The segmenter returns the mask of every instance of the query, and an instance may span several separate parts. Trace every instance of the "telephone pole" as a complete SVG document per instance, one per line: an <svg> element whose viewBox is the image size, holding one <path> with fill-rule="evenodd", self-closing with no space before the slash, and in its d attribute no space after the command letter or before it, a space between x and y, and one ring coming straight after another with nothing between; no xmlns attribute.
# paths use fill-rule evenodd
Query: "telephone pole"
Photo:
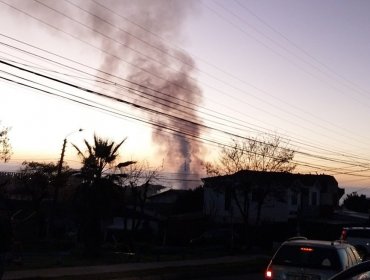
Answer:
<svg viewBox="0 0 370 280"><path fill-rule="evenodd" d="M52 207L49 218L50 218L48 222L48 230L47 234L49 233L50 227L54 225L54 221L56 213L57 207L58 198L59 194L59 190L62 186L62 173L63 163L65 152L67 141L68 136L69 136L74 133L83 131L83 129L78 129L80 130L74 131L65 136L63 143L60 159L58 165L57 173L55 183L54 193L52 203Z"/></svg>

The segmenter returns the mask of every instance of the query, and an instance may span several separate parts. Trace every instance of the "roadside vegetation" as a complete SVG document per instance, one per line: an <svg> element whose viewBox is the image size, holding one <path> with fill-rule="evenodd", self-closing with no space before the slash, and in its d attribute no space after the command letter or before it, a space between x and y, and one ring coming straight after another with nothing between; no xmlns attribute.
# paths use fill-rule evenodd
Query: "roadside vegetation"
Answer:
<svg viewBox="0 0 370 280"><path fill-rule="evenodd" d="M7 269L26 269L52 267L77 266L131 262L146 262L218 257L228 255L261 253L270 256L273 252L273 238L282 241L296 231L295 225L277 224L272 226L261 224L258 216L254 224L249 224L250 196L244 194L254 192L260 209L265 202L266 197L273 195L278 199L285 190L272 188L267 183L254 189L250 182L242 181L230 187L230 193L244 219L244 223L229 225L224 230L233 232L233 236L215 244L208 243L203 240L197 245L191 244L190 240L201 236L204 231L217 229L219 225L211 224L203 214L203 186L190 190L183 190L170 206L159 200L154 208L149 198L163 190L163 186L158 185L160 168L151 168L147 162L121 161L125 156L118 154L125 142L125 138L117 143L108 139L95 135L92 142L85 140L83 147L73 146L82 163L81 170L73 170L62 161L55 163L28 161L23 163L18 175L0 178L1 192L1 205L6 208L12 231L12 246L9 251L7 262ZM217 161L203 164L210 176L228 175L243 170L251 170L271 172L292 172L295 168L293 150L277 136L261 139L233 139L229 145L223 147ZM9 160L12 152L8 136L9 128L3 128L0 132L1 160L5 161ZM364 198L354 193L347 196L343 203L349 208L362 205ZM265 259L261 259L256 265L265 265Z"/></svg>

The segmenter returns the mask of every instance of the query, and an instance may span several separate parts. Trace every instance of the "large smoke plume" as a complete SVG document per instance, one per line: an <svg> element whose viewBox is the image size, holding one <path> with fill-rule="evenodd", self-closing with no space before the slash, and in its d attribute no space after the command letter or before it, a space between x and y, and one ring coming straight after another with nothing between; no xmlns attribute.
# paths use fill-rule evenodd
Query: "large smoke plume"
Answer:
<svg viewBox="0 0 370 280"><path fill-rule="evenodd" d="M189 135L200 137L199 127L188 122L180 121L184 119L196 123L201 123L194 104L199 104L203 96L193 76L195 68L193 59L185 52L171 46L171 39L178 39L186 17L190 12L194 12L194 2L178 0L174 1L168 0L138 0L134 1L110 1L110 7L115 8L118 14L125 15L126 19L132 19L133 24L127 23L123 29L109 28L104 31L117 38L120 42L124 42L125 46L118 45L110 40L102 40L102 46L110 53L129 60L132 66L122 69L116 60L112 61L112 56L105 56L101 70L123 76L134 83L155 90L147 93L158 96L158 99L145 99L146 104L150 100L149 106L161 112L178 117L176 118L165 117L162 115L151 115L152 121L159 125L153 127L153 139L159 149L159 157L165 158L166 167L171 167L179 173L182 178L187 179L187 174L199 172L201 148L198 142L192 140ZM168 133L162 131L164 126L176 131L180 131L185 134L175 133ZM102 10L100 6L92 5L93 13L98 15ZM96 20L95 25L101 25L101 20ZM187 183L184 179L182 186L187 187ZM137 100L137 104L141 104L142 100ZM162 39L169 39L164 43ZM142 86L137 89L143 90Z"/></svg>
<svg viewBox="0 0 370 280"><path fill-rule="evenodd" d="M194 77L196 68L194 61L186 52L170 43L174 41L178 43L182 40L181 36L186 18L192 13L197 12L197 2L192 0L119 0L103 1L93 0L87 1L68 0L52 4L64 10L82 7L85 11L80 10L81 14L85 20L90 20L88 25L99 32L83 32L79 35L90 39L99 40L100 48L104 50L100 70L136 83L130 86L146 92L132 98L136 103L176 117L172 118L160 114L146 113L154 124L152 137L157 146L159 160L164 159L165 167L180 174L179 177L186 179L190 173L197 174L201 168L202 146L193 139L200 137L200 130L196 123L202 123L194 104L200 104L202 100L202 93ZM185 179L181 187L188 187ZM50 5L48 1L41 2ZM165 128L171 128L171 133Z"/></svg>

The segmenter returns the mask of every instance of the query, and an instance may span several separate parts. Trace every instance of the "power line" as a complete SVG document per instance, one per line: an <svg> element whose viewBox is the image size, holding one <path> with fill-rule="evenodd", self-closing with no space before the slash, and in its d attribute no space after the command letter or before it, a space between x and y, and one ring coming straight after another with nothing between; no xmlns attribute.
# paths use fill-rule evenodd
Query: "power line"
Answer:
<svg viewBox="0 0 370 280"><path fill-rule="evenodd" d="M193 67L202 73L206 74L206 75L218 80L226 85L230 86L236 90L245 93L245 91L221 80L218 78L203 71L195 66L191 65L185 61L180 58L171 55L168 51L161 49L131 33L127 31L122 28L115 25L99 16L95 15L94 13L90 12L83 8L68 0L64 0L67 2L81 10L107 24L124 33L145 44L170 56L178 60L186 65ZM102 33L76 20L69 17L57 10L48 6L47 7L58 13L63 15L70 19L99 34ZM256 89L266 94L270 97L298 110L302 113L302 109L298 108L283 101L270 94L263 91L254 86L252 86ZM251 95L256 99L272 106L279 109L271 103L258 97L259 96ZM224 92L219 91L217 88L207 85L211 88L216 90L240 102L245 102L239 99L235 99L235 97L229 95ZM291 113L289 113L298 119L302 120L307 121L299 115ZM343 129L332 123L325 120L320 119L320 123L323 121L331 125ZM116 40L108 36L103 36L108 39L116 42ZM104 7L108 10L116 15L119 15L108 8ZM133 49L135 52L139 52L135 49L129 47L129 49ZM151 57L147 57L149 60L155 60ZM325 129L327 129L323 126L315 124L316 126L320 126ZM316 118L316 115L310 114L311 116ZM275 117L281 118L281 116L275 115ZM128 22L134 24L133 20ZM140 26L143 29L148 32L148 30ZM271 114L271 112L264 110L266 112ZM128 20L125 16L124 20ZM353 138L357 141L359 139ZM94 3L98 4L95 0ZM124 46L128 46L125 43ZM249 106L253 106L250 103ZM38 0L33 0L38 2ZM286 121L291 121L290 119ZM150 33L154 35L154 33ZM316 133L316 131L312 131ZM138 26L137 24L134 25ZM261 110L260 108L257 109Z"/></svg>
<svg viewBox="0 0 370 280"><path fill-rule="evenodd" d="M148 94L133 88L121 85L103 78L98 77L99 79L100 80L96 82L99 82L108 84L112 84L120 87L121 88L129 89L130 90L140 92L144 94ZM76 71L81 72L88 75L93 76L93 75L82 71L75 68L72 68L63 64L58 63L58 65L60 65L64 67L67 67ZM366 160L357 156L356 156L340 153L339 155L352 158L355 159ZM153 89L146 87L142 87L149 90L155 92L171 97L170 95L163 93ZM306 143L304 145L325 151L330 152L329 150L317 147ZM24 50L19 49L0 42L0 44L3 44L7 46L12 47L20 51L26 52ZM105 74L116 77L116 76L113 75L108 73L102 72ZM173 103L172 101L165 99L162 100ZM304 144L303 143L296 140L294 141L298 143L300 144ZM255 130L253 128L242 125L244 127L249 128ZM140 84L134 83L136 86L140 86ZM159 98L159 97L151 95L154 98ZM28 54L37 56L28 52L27 52ZM130 81L123 79L124 81L129 82L131 82ZM188 102L186 102L192 105L196 105ZM55 61L51 61L53 63L57 63ZM231 122L236 124L236 122L231 121ZM45 60L47 58L41 57ZM87 67L89 67L85 65L81 65ZM186 107L190 109L192 108L188 107ZM47 61L50 61L50 60L47 59ZM213 115L213 117L217 117L215 116ZM227 121L230 122L230 120ZM230 125L227 126L230 127ZM68 58L63 58L66 59ZM176 104L179 105L181 104ZM240 125L242 124L237 124ZM334 152L337 153L339 152Z"/></svg>
<svg viewBox="0 0 370 280"><path fill-rule="evenodd" d="M324 159L323 157L322 159ZM327 159L326 157L325 159ZM342 163L343 163L343 162L342 161Z"/></svg>
<svg viewBox="0 0 370 280"><path fill-rule="evenodd" d="M154 113L154 112L153 111L153 113Z"/></svg>
<svg viewBox="0 0 370 280"><path fill-rule="evenodd" d="M368 94L368 91L363 89L357 85L357 84L343 76L313 55L308 52L308 51L304 49L281 32L268 23L263 19L251 10L252 9L247 8L245 4L238 0L234 0L239 6L253 16L262 23L275 33L277 34L295 48L314 61L323 67L330 73L339 78L345 86L350 87L347 85L349 84L351 85L350 89L353 89L363 96L368 97L370 96L363 94L363 92L367 92ZM343 81L347 83L349 83L347 84L343 83Z"/></svg>
<svg viewBox="0 0 370 280"><path fill-rule="evenodd" d="M54 26L53 26L48 23L25 12L6 3L5 4L7 5L14 8L18 11L23 13L30 17L43 23L50 27L70 36L75 39L80 41L110 56L120 60L134 67L139 69L144 72L162 80L166 80L166 81L171 83L172 82L162 78L157 75L147 71L147 70L137 66L125 60L124 59L99 48L86 41L84 41L74 35ZM275 117L287 122L293 123L291 119L284 119L279 115L274 115ZM271 114L271 112L254 106L257 110L263 111L269 114ZM320 127L326 131L327 131L327 128L322 126L319 124L315 124L315 128L319 127ZM350 137L353 137L353 140L358 142L359 140L358 138L354 137L350 134L349 138ZM293 115L296 117L301 119L305 121L308 121L297 115ZM314 133L317 134L319 133L315 130L310 130ZM321 135L326 137L331 140L331 137L323 135ZM239 100L237 101L245 103L244 102L243 100ZM285 110L282 112L287 113ZM249 106L253 106L250 103ZM274 107L276 108L280 110L278 107ZM297 123L296 123L296 125L301 125ZM186 90L188 89L182 88ZM322 120L320 121L324 121L326 120ZM266 101L261 100L264 102Z"/></svg>
<svg viewBox="0 0 370 280"><path fill-rule="evenodd" d="M44 59L53 63L56 63L64 67L69 67L67 68L72 69L75 71L81 72L88 75L93 76L93 75L82 71L75 68L72 68L63 64L58 63L54 61L50 61L50 60L43 57L38 56L35 54L27 52L24 50L19 49L4 43L0 43L1 44L3 44L7 46L34 56ZM321 151L325 151L338 154L341 156L343 156L355 159L366 160L357 156L345 154L344 153L332 152L326 149L305 143L306 146L321 150ZM99 81L97 82L102 82L108 84L114 84L121 87L122 88L126 88L130 89L129 87L121 85L118 85L117 83L98 77ZM104 74L109 75L113 77L119 78L119 77L113 75L109 73L103 72L99 70L96 70L103 73ZM158 91L147 87L142 87L144 88L154 92L160 93L162 93ZM72 60L71 61L79 64L82 66L89 67L86 65L82 64ZM302 142L295 140L295 142L300 143L298 144L303 144ZM126 82L130 82L130 81L120 78ZM9 37L9 39L16 40L17 42L18 40ZM70 59L62 57L60 57L67 60L71 60ZM141 86L139 84L135 83L133 83L137 86ZM25 44L27 43L21 42L20 41L18 42ZM135 89L132 90L140 92L139 91ZM250 127L248 128L258 131ZM1 35L8 38L7 36ZM44 50L43 50L41 51L48 52ZM32 47L36 48L37 47L31 46ZM59 55L53 54L57 56ZM88 67L92 69L94 68ZM244 127L246 127L245 124Z"/></svg>
<svg viewBox="0 0 370 280"><path fill-rule="evenodd" d="M40 91L46 93L54 95L56 94L54 94L45 90L40 89L30 86L31 85L26 85L22 83L14 81L10 79L5 78L0 76L0 78L10 82L13 82L23 86L29 87L29 88ZM311 167L315 167L317 169L321 169L326 170L326 168L325 167L321 168L317 165L310 165L302 162L294 161L295 162L303 166ZM92 107L98 108L98 107L71 99L69 98L67 98L68 100L76 102L80 104ZM166 127L161 127L170 131L174 131L173 129ZM343 174L352 175L354 174L342 172L340 173L336 173L339 174ZM370 177L370 176L368 176L356 174L356 176L363 177ZM179 132L183 135L194 137L195 136L184 134L183 132ZM66 97L58 96L59 97L65 98ZM213 141L211 140L206 140L209 141ZM156 126L158 126L157 123ZM107 109L102 109L105 110ZM196 137L199 138L201 137Z"/></svg>
<svg viewBox="0 0 370 280"><path fill-rule="evenodd" d="M343 91L336 87L336 85L331 84L325 80L322 79L313 73L306 70L301 67L296 63L282 54L277 51L276 49L271 47L252 35L247 33L244 29L238 26L219 13L215 10L210 7L211 6L206 5L211 11L237 29L245 35L252 38L260 44L275 54L283 58L307 74L308 74L318 80L324 82L329 85L334 89L341 93L343 96L348 97ZM279 43L264 34L257 29L253 27L251 27L255 30L260 34L261 34L270 41L294 56L295 57L306 64L312 67L317 71L321 72L326 76L331 76L326 72L325 72L316 66L304 59L296 55L286 48ZM234 17L238 18L240 20L245 24L247 24L245 20L242 19L229 9L215 1L215 3L221 7L229 13ZM359 100L353 98L357 103L363 106L370 107L370 104L365 104Z"/></svg>
<svg viewBox="0 0 370 280"><path fill-rule="evenodd" d="M95 91L80 87L70 83L67 83L58 79L52 78L45 75L34 72L11 64L0 60L0 63L16 68L20 70L40 76L44 78L50 79L53 81L77 88L79 90L81 90L111 99L113 98L106 95ZM294 152L302 155L311 157L332 162L348 164L348 165L359 166L358 164L354 164L350 162L337 160L330 158L305 153L298 151ZM174 117L174 116L150 109L143 106L135 105L134 105L143 110L148 110L151 112L166 116L167 117ZM181 121L188 122L192 125L197 125L208 129L216 129L209 127L190 121L181 118L175 117L176 119ZM71 101L77 102L81 104L97 108L96 106L80 101L71 98L60 96L61 97ZM26 85L24 83L16 82L23 86L27 86L33 89L39 90L46 93L50 94L50 92L32 86ZM196 135L185 133L181 130L177 131L181 134L197 138L201 138ZM126 104L133 105L131 102L124 101L120 99L114 98L115 101L122 102ZM337 174L354 175L354 171L350 172L342 172ZM304 166L308 166L312 167L313 166L298 161L294 161ZM233 136L243 138L246 140L252 140L249 138L247 138L236 135ZM268 143L264 143L255 139L254 141L268 145ZM9 81L13 81L4 77L0 77L3 79ZM155 126L159 126L158 123L155 123ZM227 132L223 131L218 131L225 133L227 134ZM313 165L317 168L319 165ZM355 174L357 176L361 176L363 175ZM168 126L165 128L168 129ZM164 128L163 126L160 127Z"/></svg>

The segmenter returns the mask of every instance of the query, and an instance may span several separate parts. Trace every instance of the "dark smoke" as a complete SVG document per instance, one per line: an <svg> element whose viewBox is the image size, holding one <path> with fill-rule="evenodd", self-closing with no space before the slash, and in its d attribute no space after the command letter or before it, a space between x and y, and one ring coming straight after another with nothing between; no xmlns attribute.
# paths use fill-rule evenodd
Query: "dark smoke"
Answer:
<svg viewBox="0 0 370 280"><path fill-rule="evenodd" d="M76 24L52 13L54 22L58 21L63 24L66 29L72 30L90 41L99 42L100 46L106 53L102 53L103 59L99 69L138 84L153 89L154 91L144 90L149 94L157 96L149 100L144 96L139 97L131 93L135 102L165 113L197 123L202 122L196 111L195 104L202 103L202 93L194 76L196 71L194 61L187 53L172 46L170 42L175 41L178 45L183 39L181 35L187 16L197 12L198 1L192 0L100 0L80 1L74 0L54 1L36 0L63 12L75 15L77 9L81 15L81 21L91 20L88 24L92 28L115 40L111 40L95 32L83 28L77 32ZM165 158L164 165L181 174L180 178L187 179L190 173L197 174L201 169L201 158L203 154L203 149L198 142L192 140L189 135L200 137L199 126L163 116L150 114L151 120L158 125L153 127L152 137L158 148L159 160ZM47 10L45 6L37 5L32 7L43 13ZM183 133L169 133L160 127L168 127ZM182 187L190 187L184 180ZM88 12L97 16L88 16ZM114 24L109 25L104 20ZM139 90L144 89L136 85ZM86 11L79 10L78 6ZM165 38L164 42L159 38Z"/></svg>
<svg viewBox="0 0 370 280"><path fill-rule="evenodd" d="M155 109L197 123L202 123L196 112L194 104L200 104L202 97L202 93L193 77L195 70L194 60L185 52L173 49L168 40L168 45L162 42L159 38L132 24L126 24L123 28L127 33L111 28L104 30L112 36L118 38L120 42L124 42L129 48L116 44L109 40L101 40L102 47L109 52L130 61L131 65L137 65L138 69L132 66L121 69L118 61L110 56L105 56L101 70L123 76L129 80L157 91L149 93L157 95L159 99L151 100L150 106ZM161 116L152 116L152 121L156 122L161 127L154 127L152 138L159 148L161 158L166 157L165 163L180 174L179 177L187 179L189 173L198 173L201 169L202 147L186 135L201 136L198 126ZM163 38L175 39L179 37L186 17L190 12L194 12L195 2L179 0L174 1L168 0L155 0L139 1L111 1L110 7L114 7L118 14L124 15L138 25L147 29ZM164 126L183 132L187 135L164 133L160 130ZM95 5L91 7L96 15L102 8ZM130 34L137 36L149 43L148 45L134 38ZM95 26L101 25L101 21L97 19L94 23ZM181 187L188 187L186 179ZM140 53L130 50L130 48L140 51ZM138 104L143 100L137 100Z"/></svg>

